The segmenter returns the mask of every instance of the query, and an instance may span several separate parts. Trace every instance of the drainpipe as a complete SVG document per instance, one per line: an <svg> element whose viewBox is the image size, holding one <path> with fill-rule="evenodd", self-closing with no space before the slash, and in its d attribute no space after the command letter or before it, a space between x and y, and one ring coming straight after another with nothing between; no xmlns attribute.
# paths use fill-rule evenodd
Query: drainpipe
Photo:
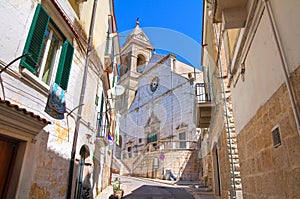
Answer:
<svg viewBox="0 0 300 199"><path fill-rule="evenodd" d="M298 133L300 136L300 129L299 118L299 114L297 109L295 96L293 95L291 87L291 82L290 84L289 77L288 66L284 51L282 45L280 37L273 14L270 4L269 0L263 0L271 25L271 29L274 36L275 42L276 42L276 46L280 56L280 61L281 59L283 74L284 72L285 83L287 87L288 92L291 103L295 121Z"/></svg>
<svg viewBox="0 0 300 199"><path fill-rule="evenodd" d="M222 92L224 100L224 104L226 120L228 136L229 141L230 155L231 164L232 176L233 190L232 199L235 199L236 197L236 190L235 173L234 164L233 160L232 147L232 141L230 133L229 119L228 116L228 109L226 99L225 85L223 76L222 65L222 60L220 56L220 46L221 31L220 29L220 34L219 38L218 36L215 23L214 25L213 23L214 30L216 37L216 43L218 51L218 58L220 66L220 73L222 81Z"/></svg>
<svg viewBox="0 0 300 199"><path fill-rule="evenodd" d="M95 18L98 0L94 0L93 10L92 13L90 26L88 42L87 50L86 55L85 65L81 90L80 98L79 100L79 104L83 104L86 86L87 77L88 71L89 60L90 56L92 43ZM75 159L76 150L78 135L81 117L83 106L79 106L76 120L76 124L74 132L74 136L71 154L70 166L69 171L69 178L67 195L67 199L71 199L72 186L74 169Z"/></svg>

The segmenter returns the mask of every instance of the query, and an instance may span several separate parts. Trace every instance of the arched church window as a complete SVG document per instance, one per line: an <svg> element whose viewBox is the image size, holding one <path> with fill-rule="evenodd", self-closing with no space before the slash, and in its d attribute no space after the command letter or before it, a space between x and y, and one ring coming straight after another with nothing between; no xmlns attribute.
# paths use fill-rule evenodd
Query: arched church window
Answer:
<svg viewBox="0 0 300 199"><path fill-rule="evenodd" d="M129 60L128 56L127 56L123 58L123 62L121 68L120 74L121 72L120 76L121 74L121 76L127 73L129 69Z"/></svg>
<svg viewBox="0 0 300 199"><path fill-rule="evenodd" d="M146 61L145 56L144 56L141 54L139 54L137 58L137 72L142 73L144 70L145 65Z"/></svg>

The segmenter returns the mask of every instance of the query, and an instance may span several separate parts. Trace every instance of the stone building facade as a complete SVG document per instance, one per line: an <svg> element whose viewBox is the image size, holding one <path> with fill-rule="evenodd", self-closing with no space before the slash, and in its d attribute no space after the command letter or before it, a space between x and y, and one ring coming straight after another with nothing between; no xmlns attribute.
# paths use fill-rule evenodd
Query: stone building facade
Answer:
<svg viewBox="0 0 300 199"><path fill-rule="evenodd" d="M15 1L8 0L0 3L1 16L0 63L1 74L0 103L0 149L1 153L0 186L0 198L72 198L76 196L86 198L92 198L109 184L110 168L112 157L102 124L97 117L107 110L100 107L110 107L105 97L115 76L117 61L111 52L118 52L118 43L111 42L117 34L113 8L113 1L101 1L101 6L97 6L96 1L63 0ZM94 20L93 35L90 26ZM97 15L92 15L94 5ZM94 37L89 43L89 34ZM111 61L105 65L107 59ZM114 51L107 50L114 48Z"/></svg>
<svg viewBox="0 0 300 199"><path fill-rule="evenodd" d="M240 175L243 188L243 198L299 198L299 144L300 140L299 135L299 41L298 37L299 29L297 23L299 16L298 9L300 5L298 1L245 0L241 1L206 1L205 7L209 10L205 21L209 24L215 24L216 29L207 34L207 38L215 38L215 43L220 44L211 55L221 54L219 61L223 62L228 80L225 85L230 91L234 116L234 120L240 164Z"/></svg>
<svg viewBox="0 0 300 199"><path fill-rule="evenodd" d="M239 153L237 147L237 136L234 121L234 115L232 105L232 95L230 89L226 87L229 79L228 78L226 64L226 57L224 53L219 53L219 41L217 32L219 31L220 26L211 23L211 6L208 1L204 1L203 35L202 64L204 76L204 81L206 85L205 90L207 97L206 101L201 103L210 106L210 120L201 136L201 146L200 155L202 163L202 168L201 175L205 185L212 189L215 195L224 198L242 198L242 190L243 190L240 173L240 168Z"/></svg>
<svg viewBox="0 0 300 199"><path fill-rule="evenodd" d="M199 135L199 130L197 130L194 119L195 111L195 90L194 86L195 82L202 81L202 72L178 60L173 54L165 55L152 53L154 48L151 44L149 39L137 23L135 29L128 36L121 50L123 62L120 68L120 79L118 84L124 87L125 91L117 103L120 116L120 134L123 140L121 149L122 159L129 169L124 170L123 173L141 176L157 178L162 178L166 171L171 171L177 177L188 180L195 180L199 178L199 167L197 155L194 151L197 150L197 143ZM191 169L192 164L195 168Z"/></svg>

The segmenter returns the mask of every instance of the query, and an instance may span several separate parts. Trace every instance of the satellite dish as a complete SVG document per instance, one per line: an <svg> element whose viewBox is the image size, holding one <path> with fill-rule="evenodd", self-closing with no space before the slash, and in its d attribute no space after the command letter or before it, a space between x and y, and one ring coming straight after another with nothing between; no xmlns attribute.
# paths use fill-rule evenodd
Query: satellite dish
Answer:
<svg viewBox="0 0 300 199"><path fill-rule="evenodd" d="M114 86L114 87L110 89L112 96L119 96L123 94L125 90L125 88L124 87L120 85L118 85Z"/></svg>

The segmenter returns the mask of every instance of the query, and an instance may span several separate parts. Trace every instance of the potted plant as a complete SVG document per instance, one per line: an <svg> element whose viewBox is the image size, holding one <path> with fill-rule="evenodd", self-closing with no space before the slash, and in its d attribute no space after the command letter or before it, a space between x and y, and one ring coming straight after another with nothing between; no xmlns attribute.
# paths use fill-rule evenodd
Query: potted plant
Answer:
<svg viewBox="0 0 300 199"><path fill-rule="evenodd" d="M113 187L113 195L119 199L121 199L123 196L124 192L125 191L121 189L121 185L120 180L119 178L115 178L112 185Z"/></svg>

